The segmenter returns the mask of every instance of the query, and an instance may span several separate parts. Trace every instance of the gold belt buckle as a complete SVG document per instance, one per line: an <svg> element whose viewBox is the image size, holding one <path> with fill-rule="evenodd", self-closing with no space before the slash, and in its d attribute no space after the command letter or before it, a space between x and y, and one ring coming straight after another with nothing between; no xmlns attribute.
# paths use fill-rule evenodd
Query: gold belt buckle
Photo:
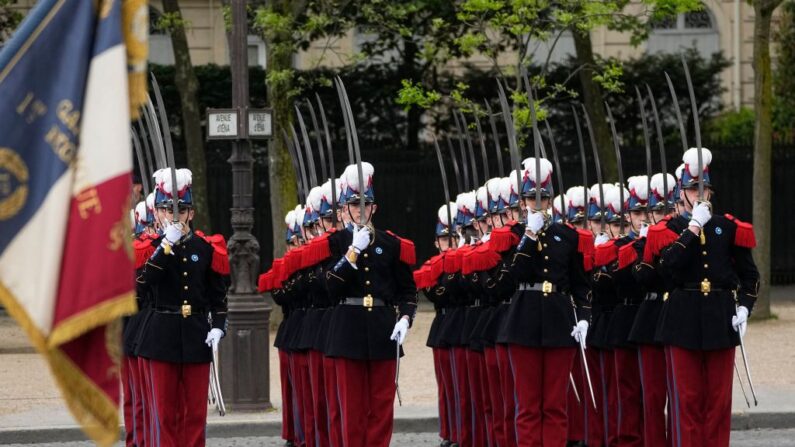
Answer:
<svg viewBox="0 0 795 447"><path fill-rule="evenodd" d="M185 301L184 300L184 304L181 307L181 313L184 319L185 318L186 318L192 314L192 306Z"/></svg>
<svg viewBox="0 0 795 447"><path fill-rule="evenodd" d="M667 301L669 297L669 292L665 292L663 295L663 301Z"/></svg>
<svg viewBox="0 0 795 447"><path fill-rule="evenodd" d="M711 292L711 284L709 280L705 278L701 283L700 288L701 292L705 294L705 295Z"/></svg>
<svg viewBox="0 0 795 447"><path fill-rule="evenodd" d="M369 310L371 310L373 306L373 298L372 296L368 294L363 299L363 306Z"/></svg>
<svg viewBox="0 0 795 447"><path fill-rule="evenodd" d="M545 293L551 293L552 291L552 283L548 281L544 281L542 284L542 292Z"/></svg>

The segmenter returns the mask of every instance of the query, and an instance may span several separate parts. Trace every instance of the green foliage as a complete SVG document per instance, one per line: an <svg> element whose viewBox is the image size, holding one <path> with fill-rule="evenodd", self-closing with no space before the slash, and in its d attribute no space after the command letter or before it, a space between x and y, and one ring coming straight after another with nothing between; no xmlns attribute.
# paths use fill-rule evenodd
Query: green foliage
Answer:
<svg viewBox="0 0 795 447"><path fill-rule="evenodd" d="M186 31L190 30L192 23L188 20L183 18L180 13L169 13L163 12L158 20L154 25L156 29L170 33L179 29L183 29Z"/></svg>
<svg viewBox="0 0 795 447"><path fill-rule="evenodd" d="M738 111L729 111L714 117L705 123L705 135L709 141L713 141L731 144L752 144L754 135L755 115L752 109L743 107Z"/></svg>
<svg viewBox="0 0 795 447"><path fill-rule="evenodd" d="M408 111L413 105L424 109L429 109L441 99L441 95L437 92L432 90L425 90L422 86L411 81L403 79L402 82L402 87L398 92L396 103L403 106L403 111Z"/></svg>
<svg viewBox="0 0 795 447"><path fill-rule="evenodd" d="M792 142L795 137L795 78L793 74L795 70L795 1L790 0L781 5L781 12L778 23L778 28L774 33L773 38L777 46L777 59L773 69L774 95L773 115L774 139Z"/></svg>
<svg viewBox="0 0 795 447"><path fill-rule="evenodd" d="M623 73L623 65L618 61L612 59L609 63L605 64L602 71L596 73L593 77L594 80L600 84L605 91L615 93L619 93L623 91L624 84L621 80Z"/></svg>
<svg viewBox="0 0 795 447"><path fill-rule="evenodd" d="M21 22L24 16L17 10L11 8L12 4L17 3L13 0L0 0L0 45L10 38L12 34Z"/></svg>

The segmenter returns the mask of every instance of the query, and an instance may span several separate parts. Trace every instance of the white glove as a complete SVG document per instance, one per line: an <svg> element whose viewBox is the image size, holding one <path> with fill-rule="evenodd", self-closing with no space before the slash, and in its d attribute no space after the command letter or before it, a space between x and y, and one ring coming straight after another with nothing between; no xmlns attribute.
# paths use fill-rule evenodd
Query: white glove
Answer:
<svg viewBox="0 0 795 447"><path fill-rule="evenodd" d="M585 347L586 339L589 326L589 323L585 320L580 320L573 328L571 335L584 349Z"/></svg>
<svg viewBox="0 0 795 447"><path fill-rule="evenodd" d="M701 202L696 204L693 208L691 215L691 219L688 226L696 226L702 228L708 223L712 216L712 213L709 205L703 202Z"/></svg>
<svg viewBox="0 0 795 447"><path fill-rule="evenodd" d="M602 245L610 240L609 236L605 233L600 233L595 237L594 244L596 246Z"/></svg>
<svg viewBox="0 0 795 447"><path fill-rule="evenodd" d="M213 328L209 332L206 338L205 343L209 346L207 347L211 347L215 344L217 344L224 335L224 333L221 329Z"/></svg>
<svg viewBox="0 0 795 447"><path fill-rule="evenodd" d="M367 248L370 242L370 232L368 227L365 226L361 227L354 227L353 232L353 239L352 246L360 252Z"/></svg>
<svg viewBox="0 0 795 447"><path fill-rule="evenodd" d="M739 306L737 309L736 315L732 317L732 325L735 331L739 333L742 338L745 334L747 329L747 321L749 313L748 309L744 306Z"/></svg>
<svg viewBox="0 0 795 447"><path fill-rule="evenodd" d="M528 214L527 221L526 230L536 234L542 229L545 223L543 213L539 212L532 212L532 211Z"/></svg>
<svg viewBox="0 0 795 447"><path fill-rule="evenodd" d="M399 345L402 345L406 338L409 328L409 323L407 318L401 318L395 325L390 339L397 341Z"/></svg>
<svg viewBox="0 0 795 447"><path fill-rule="evenodd" d="M640 229L639 236L642 238L648 237L647 236L649 228L649 225L645 224L642 224Z"/></svg>
<svg viewBox="0 0 795 447"><path fill-rule="evenodd" d="M165 229L164 233L164 237L168 244L172 245L179 241L183 234L181 229L181 225L173 224L169 224Z"/></svg>

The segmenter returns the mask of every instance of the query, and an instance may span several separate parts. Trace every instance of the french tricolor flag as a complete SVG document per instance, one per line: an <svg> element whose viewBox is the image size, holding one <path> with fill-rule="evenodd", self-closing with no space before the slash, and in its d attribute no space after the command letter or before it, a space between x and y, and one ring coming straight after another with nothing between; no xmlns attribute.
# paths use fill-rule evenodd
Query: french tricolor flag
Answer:
<svg viewBox="0 0 795 447"><path fill-rule="evenodd" d="M46 358L67 405L86 433L100 445L109 445L118 438L119 364L121 349L119 317L135 312L130 219L130 173L132 165L130 142L130 111L135 109L141 92L131 98L128 77L134 85L144 78L148 18L145 1L100 0L41 0L0 53L0 303L28 334L37 351Z"/></svg>

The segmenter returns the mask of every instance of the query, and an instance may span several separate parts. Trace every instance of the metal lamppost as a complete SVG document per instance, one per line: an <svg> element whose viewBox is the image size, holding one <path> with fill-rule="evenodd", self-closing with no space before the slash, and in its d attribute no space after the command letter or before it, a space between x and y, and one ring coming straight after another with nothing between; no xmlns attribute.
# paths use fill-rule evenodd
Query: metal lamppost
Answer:
<svg viewBox="0 0 795 447"><path fill-rule="evenodd" d="M228 295L228 330L220 346L221 386L227 409L231 411L261 411L271 408L269 388L269 321L271 308L257 291L256 284L259 268L259 243L251 232L254 221L252 196L253 192L253 167L250 138L269 138L273 132L270 109L249 109L247 45L247 18L245 0L231 0L232 29L229 41L232 81L233 105L232 109L207 109L207 139L232 139L233 150L229 162L232 167L233 187L231 217L232 235L228 242L231 271L231 285Z"/></svg>

